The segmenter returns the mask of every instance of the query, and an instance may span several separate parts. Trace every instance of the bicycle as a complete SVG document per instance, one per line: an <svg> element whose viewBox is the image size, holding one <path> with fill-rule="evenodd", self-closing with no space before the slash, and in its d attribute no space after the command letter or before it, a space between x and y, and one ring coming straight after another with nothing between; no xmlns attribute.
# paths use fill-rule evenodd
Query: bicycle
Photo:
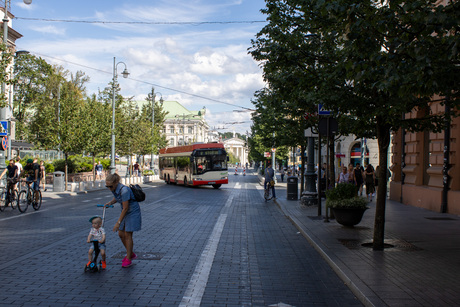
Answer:
<svg viewBox="0 0 460 307"><path fill-rule="evenodd" d="M42 202L42 195L40 190L35 191L31 187L32 181L22 180L21 181L26 183L27 185L26 189L20 191L17 203L19 211L22 213L26 212L27 209L30 204L34 209L35 210L39 210L41 206Z"/></svg>
<svg viewBox="0 0 460 307"><path fill-rule="evenodd" d="M266 202L272 199L273 197L273 191L272 186L274 186L274 184L273 180L266 184L266 187L264 191L264 198Z"/></svg>
<svg viewBox="0 0 460 307"><path fill-rule="evenodd" d="M18 196L18 193L14 188L15 183L16 185L17 179L7 178L7 188L3 187L1 188L0 197L0 211L4 211L5 207L9 206L10 204L13 210L16 208Z"/></svg>

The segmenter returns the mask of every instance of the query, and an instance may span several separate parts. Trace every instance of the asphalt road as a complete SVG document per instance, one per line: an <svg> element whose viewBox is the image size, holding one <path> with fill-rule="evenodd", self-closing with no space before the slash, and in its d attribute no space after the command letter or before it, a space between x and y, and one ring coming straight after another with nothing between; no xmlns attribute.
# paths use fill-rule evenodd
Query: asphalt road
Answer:
<svg viewBox="0 0 460 307"><path fill-rule="evenodd" d="M0 266L0 305L19 306L261 306L361 306L360 303L273 202L265 203L255 175L231 176L231 182L217 190L210 187L189 188L157 182L143 186L148 198L141 205L143 220L142 231L134 234L134 249L139 258L131 268L121 268L121 260L124 256L124 249L117 236L111 230L120 213L119 205L107 210L105 225L107 233L107 270L100 273L84 273L89 245L85 242L91 226L87 219L103 211L95 205L108 201L112 197L108 191L95 191L75 196L68 195L55 199L45 199L40 210L35 212L30 207L25 215L9 208L0 213L0 247L2 258Z"/></svg>

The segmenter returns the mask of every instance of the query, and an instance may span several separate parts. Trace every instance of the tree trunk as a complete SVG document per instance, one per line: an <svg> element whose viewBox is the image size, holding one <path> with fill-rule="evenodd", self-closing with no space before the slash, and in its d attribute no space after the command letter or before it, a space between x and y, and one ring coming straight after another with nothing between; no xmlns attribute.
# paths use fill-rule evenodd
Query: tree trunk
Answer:
<svg viewBox="0 0 460 307"><path fill-rule="evenodd" d="M385 213L387 189L387 179L388 162L387 164L388 156L388 151L390 140L390 128L383 124L377 118L377 134L379 150L379 163L378 186L376 206L373 242L373 250L384 250L384 237L385 217Z"/></svg>

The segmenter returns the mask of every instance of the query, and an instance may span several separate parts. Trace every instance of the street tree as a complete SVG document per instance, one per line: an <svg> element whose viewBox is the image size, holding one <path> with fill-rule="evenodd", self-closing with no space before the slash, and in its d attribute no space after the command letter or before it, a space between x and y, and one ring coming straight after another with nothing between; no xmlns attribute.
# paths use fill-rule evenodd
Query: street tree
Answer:
<svg viewBox="0 0 460 307"><path fill-rule="evenodd" d="M12 112L16 122L16 139L29 140L30 133L29 128L31 117L39 105L43 104L48 105L53 104L57 112L57 84L61 81L61 77L56 73L54 68L43 59L30 54L26 54L16 57L14 65L13 76L13 83L15 87L13 101ZM46 121L45 125L50 122Z"/></svg>
<svg viewBox="0 0 460 307"><path fill-rule="evenodd" d="M142 132L142 137L143 141L140 148L138 154L143 155L147 155L153 152L156 156L158 154L160 149L166 147L168 143L165 135L162 131L164 126L165 117L167 113L163 108L162 104L155 100L154 109L154 127L152 127L152 98L150 94L146 98L146 103L143 105L141 114Z"/></svg>
<svg viewBox="0 0 460 307"><path fill-rule="evenodd" d="M315 66L322 72L311 95L340 117L342 132L377 137L379 146L380 178L385 178L390 137L391 132L403 128L412 131L428 130L439 131L445 127L446 120L455 113L434 113L431 107L435 98L442 104L457 108L458 100L459 59L458 48L458 13L460 5L458 1L449 1L445 6L436 1L357 1L345 0L319 1L303 1L287 0L282 2L267 0L267 12L276 12L268 18L275 21L280 16L289 16L294 22L288 26L281 24L270 25L278 35L271 35L271 39L283 42L292 38L292 33L300 32L318 37ZM375 250L383 250L385 213L386 185L384 180L380 180L377 198L373 246ZM307 48L309 39L295 40L301 35L296 35L292 46L297 45ZM404 114L415 111L419 116L408 118ZM276 48L262 51L277 54Z"/></svg>

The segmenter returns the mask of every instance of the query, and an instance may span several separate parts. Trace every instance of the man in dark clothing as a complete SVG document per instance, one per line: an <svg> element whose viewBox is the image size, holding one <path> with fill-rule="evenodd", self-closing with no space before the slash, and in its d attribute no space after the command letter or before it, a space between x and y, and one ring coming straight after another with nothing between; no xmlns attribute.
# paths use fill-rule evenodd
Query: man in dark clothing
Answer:
<svg viewBox="0 0 460 307"><path fill-rule="evenodd" d="M269 185L272 180L274 182L275 174L275 172L274 171L269 162L265 171L264 189L266 189L268 183ZM272 190L273 198L276 198L275 189L275 188L274 184L271 186Z"/></svg>
<svg viewBox="0 0 460 307"><path fill-rule="evenodd" d="M356 167L354 170L354 180L359 190L359 195L362 196L363 186L364 179L363 178L364 169L361 167L359 163L358 164L357 162Z"/></svg>
<svg viewBox="0 0 460 307"><path fill-rule="evenodd" d="M28 158L26 166L24 168L24 172L27 176L26 180L30 182L33 182L32 188L35 192L39 190L40 182L40 168L39 164L35 163L34 164L34 160ZM39 197L38 193L35 193L35 201L38 201L38 197Z"/></svg>
<svg viewBox="0 0 460 307"><path fill-rule="evenodd" d="M9 164L5 169L0 176L0 180L4 176L6 172L8 172L7 179L7 185L8 189L7 192L10 193L11 193L15 186L18 176L18 171L19 169L17 165L15 165L14 161L12 158L9 162Z"/></svg>

